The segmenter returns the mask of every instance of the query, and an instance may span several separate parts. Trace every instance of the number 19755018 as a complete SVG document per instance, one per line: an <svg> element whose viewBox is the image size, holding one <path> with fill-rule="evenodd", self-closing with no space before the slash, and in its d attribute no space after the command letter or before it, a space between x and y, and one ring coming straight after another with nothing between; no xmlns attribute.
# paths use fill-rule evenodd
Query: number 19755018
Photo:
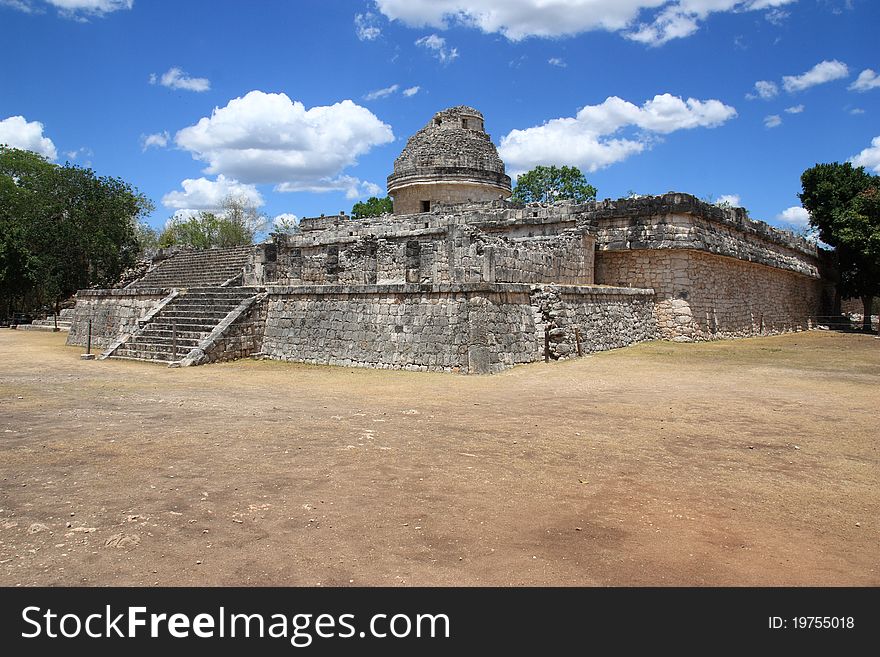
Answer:
<svg viewBox="0 0 880 657"><path fill-rule="evenodd" d="M854 617L850 616L798 616L787 618L772 616L768 620L768 627L771 629L853 629L855 624Z"/></svg>

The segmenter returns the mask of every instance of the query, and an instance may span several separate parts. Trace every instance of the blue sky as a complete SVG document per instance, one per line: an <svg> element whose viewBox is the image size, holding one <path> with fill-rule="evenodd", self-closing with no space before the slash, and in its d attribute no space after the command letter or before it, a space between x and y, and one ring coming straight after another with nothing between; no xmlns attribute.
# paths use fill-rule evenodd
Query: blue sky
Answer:
<svg viewBox="0 0 880 657"><path fill-rule="evenodd" d="M876 45L880 3L867 0L297 0L0 0L0 142L40 151L58 162L70 161L131 182L157 204L149 223L159 227L178 210L212 208L229 193L248 195L270 218L289 213L301 217L350 210L354 201L385 191L385 179L408 138L442 108L464 103L480 109L511 175L539 164L578 165L603 198L679 191L747 207L752 216L780 226L807 220L797 200L800 172L818 162L852 161L880 174L880 50Z"/></svg>

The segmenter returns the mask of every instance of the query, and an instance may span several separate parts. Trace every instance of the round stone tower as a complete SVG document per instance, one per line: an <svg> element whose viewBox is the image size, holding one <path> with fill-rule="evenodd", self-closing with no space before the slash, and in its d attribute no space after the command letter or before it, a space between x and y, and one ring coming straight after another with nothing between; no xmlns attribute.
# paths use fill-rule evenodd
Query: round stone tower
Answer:
<svg viewBox="0 0 880 657"><path fill-rule="evenodd" d="M511 193L511 178L505 174L504 164L484 128L483 114L468 106L457 106L437 113L428 124L409 139L403 151L395 161L393 173L387 179L388 194L393 198L393 214L409 214L430 211L436 202L455 203L492 200L509 197Z"/></svg>

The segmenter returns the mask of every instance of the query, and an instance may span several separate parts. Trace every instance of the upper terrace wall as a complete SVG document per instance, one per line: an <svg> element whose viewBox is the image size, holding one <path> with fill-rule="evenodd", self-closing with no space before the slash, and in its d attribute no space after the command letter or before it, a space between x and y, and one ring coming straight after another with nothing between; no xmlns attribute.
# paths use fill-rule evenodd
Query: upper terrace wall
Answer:
<svg viewBox="0 0 880 657"><path fill-rule="evenodd" d="M765 223L749 219L742 208L727 209L709 205L685 194L669 194L662 196L600 204L596 209L579 215L579 222L588 221L597 236L597 248L601 251L613 251L651 249L690 249L739 259L781 269L786 269L815 278L819 276L818 247L803 239L773 228Z"/></svg>
<svg viewBox="0 0 880 657"><path fill-rule="evenodd" d="M480 212L473 214L421 214L400 218L359 221L338 217L304 220L301 234L278 238L275 244L265 248L263 256L247 274L245 279L253 284L288 285L314 284L469 283L478 282L588 284L593 282L595 239L584 230L578 228L570 218L563 222L557 220L527 231L524 222L511 222L503 215L489 217L485 227L480 221L485 217Z"/></svg>
<svg viewBox="0 0 880 657"><path fill-rule="evenodd" d="M342 250L349 244L365 237L392 242L415 239L421 243L422 252L431 251L425 245L430 242L456 240L456 231L469 231L473 241L487 244L496 236L511 246L520 238L552 237L578 231L595 236L598 251L691 249L787 270L818 278L818 256L815 244L750 218L743 208L722 208L708 204L686 194L669 193L661 196L577 204L569 203L519 205L504 201L440 206L427 213L354 220L344 215L303 219L301 234L287 240L285 248L318 248L336 244ZM517 249L517 259L531 249L539 250L547 243L536 240ZM436 282L454 278L454 274L444 274L441 266ZM531 274L515 281L536 282ZM444 261L444 255L436 253L432 261ZM554 272L547 270L548 282L553 281ZM398 271L393 276L402 280Z"/></svg>

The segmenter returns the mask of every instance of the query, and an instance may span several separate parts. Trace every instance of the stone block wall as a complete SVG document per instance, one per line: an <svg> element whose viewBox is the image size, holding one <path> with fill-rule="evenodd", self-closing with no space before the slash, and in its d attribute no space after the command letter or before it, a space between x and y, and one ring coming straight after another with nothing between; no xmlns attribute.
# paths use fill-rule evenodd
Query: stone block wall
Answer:
<svg viewBox="0 0 880 657"><path fill-rule="evenodd" d="M483 373L498 371L519 362L535 360L534 330L527 286L448 285L428 286L398 284L394 285L275 288L269 291L263 353L272 358L306 363L428 371Z"/></svg>
<svg viewBox="0 0 880 657"><path fill-rule="evenodd" d="M137 327L137 320L151 311L168 293L163 289L138 289L80 290L77 294L77 302L71 314L72 322L67 340L68 345L86 346L88 337L88 322L92 319L92 346L103 348L109 346L121 333L129 333Z"/></svg>
<svg viewBox="0 0 880 657"><path fill-rule="evenodd" d="M262 265L263 279L249 283L260 285L358 285L408 283L434 284L479 282L589 284L593 281L595 239L583 230L561 227L559 234L509 237L497 229L487 234L475 226L451 224L445 228L428 225L424 227L393 230L379 236L370 234L340 236L335 234L321 241L312 237L286 240L274 247L274 267Z"/></svg>
<svg viewBox="0 0 880 657"><path fill-rule="evenodd" d="M654 288L656 295L654 312L659 334L666 339L684 341L742 337L806 329L812 326L819 311L821 294L821 280L790 271L688 249L664 249L631 251L601 251L597 253L597 281L604 284Z"/></svg>
<svg viewBox="0 0 880 657"><path fill-rule="evenodd" d="M731 223L711 221L696 215L670 214L657 217L612 217L597 222L594 229L597 236L597 248L601 251L635 250L641 252L646 249L691 249L793 271L813 277L818 276L818 260L815 253L809 254L798 248L793 237L791 242L767 238L776 236L774 232L766 234L746 230Z"/></svg>
<svg viewBox="0 0 880 657"><path fill-rule="evenodd" d="M219 336L203 349L197 364L220 362L250 357L261 352L266 328L267 305L264 293L260 294L254 302L239 316L227 326L218 326Z"/></svg>
<svg viewBox="0 0 880 657"><path fill-rule="evenodd" d="M496 372L520 364L544 359L545 328L549 338L549 357L554 360L628 345L656 337L652 291L586 286L530 286L515 284L458 284L433 286L395 285L272 288L268 293L265 336L262 343L263 353L273 359L318 364L479 374Z"/></svg>
<svg viewBox="0 0 880 657"><path fill-rule="evenodd" d="M572 358L588 353L620 348L659 337L654 316L654 292L648 289L590 286L565 286L546 285L535 287L532 294L532 303L535 319L536 341L543 357L545 349L549 358L553 360Z"/></svg>
<svg viewBox="0 0 880 657"><path fill-rule="evenodd" d="M547 237L522 237L513 239L490 236L480 236L473 253L464 257L476 257L482 260L473 268L481 270L483 279L488 281L518 283L554 283L566 285L588 285L593 283L594 275L595 238L585 233L575 231Z"/></svg>

